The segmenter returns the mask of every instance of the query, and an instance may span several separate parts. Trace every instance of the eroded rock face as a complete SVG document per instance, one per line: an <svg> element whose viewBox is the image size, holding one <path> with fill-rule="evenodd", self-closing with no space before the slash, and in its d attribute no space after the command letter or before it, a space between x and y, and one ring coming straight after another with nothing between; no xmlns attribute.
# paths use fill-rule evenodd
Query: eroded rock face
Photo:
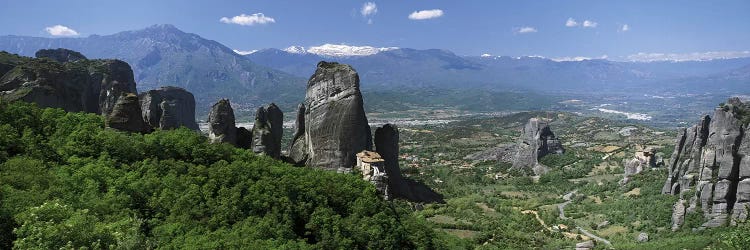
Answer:
<svg viewBox="0 0 750 250"><path fill-rule="evenodd" d="M732 218L732 223L747 220L747 205L750 200L748 196L750 185L746 185L750 179L750 173L742 170L748 168L746 156L750 155L750 149L747 125L742 124L740 115L746 112L748 107L736 98L731 98L726 105L716 109L712 118L706 116L696 125L688 129L680 131L672 158L670 173L662 191L667 194L680 195L683 203L689 199L687 212L702 212L706 220L703 227L716 227L724 225ZM676 210L680 208L676 204L673 216L673 230L679 228L684 220L684 214ZM685 194L694 194L694 197L681 197ZM698 205L701 209L697 211Z"/></svg>
<svg viewBox="0 0 750 250"><path fill-rule="evenodd" d="M657 162L656 149L649 147L636 146L636 151L633 158L629 159L623 160L624 171L623 178L620 182L620 184L625 184L630 180L630 176L641 173L645 169L654 168L658 166Z"/></svg>
<svg viewBox="0 0 750 250"><path fill-rule="evenodd" d="M140 106L137 95L132 93L128 93L119 98L112 111L109 116L106 117L106 125L111 128L123 131L145 133L151 131L142 118L141 113Z"/></svg>
<svg viewBox="0 0 750 250"><path fill-rule="evenodd" d="M280 158L281 150L281 141L283 130L283 113L273 102L271 104L258 109L256 113L255 122L252 131L252 148L255 153L264 154L277 159Z"/></svg>
<svg viewBox="0 0 750 250"><path fill-rule="evenodd" d="M61 52L56 50L51 52L43 50L39 52L40 57L50 56L55 60L18 57L8 63L3 63L3 67L13 67L0 78L0 97L5 100L10 101L18 100L37 103L40 107L48 107L61 108L70 112L87 112L101 114L108 117L120 97L127 93L136 93L136 87L131 68L127 63L117 60L87 60L77 52L65 50Z"/></svg>
<svg viewBox="0 0 750 250"><path fill-rule="evenodd" d="M99 86L100 88L98 99L99 107L99 113L106 116L111 112L119 97L126 93L137 93L136 85L131 67L126 62L118 60L95 60L89 67L89 73L92 83Z"/></svg>
<svg viewBox="0 0 750 250"><path fill-rule="evenodd" d="M362 96L359 89L359 76L351 66L332 62L319 62L316 71L309 80L304 105L304 117L302 121L298 121L298 125L304 125L304 133L293 140L290 158L298 163L304 162L306 166L349 172L356 163L356 153L371 149L372 142L370 130L364 110Z"/></svg>
<svg viewBox="0 0 750 250"><path fill-rule="evenodd" d="M444 202L443 197L422 183L403 178L400 169L398 160L399 154L399 132L397 126L390 124L386 124L376 129L374 137L374 141L376 152L381 156L384 161L385 172L387 173L389 190L392 196L415 202L425 202L430 203L437 202L441 203Z"/></svg>
<svg viewBox="0 0 750 250"><path fill-rule="evenodd" d="M192 93L178 87L164 87L154 90L150 90L138 95L143 113L142 115L147 124L154 128L158 128L164 130L178 128L182 126L195 130L199 130L195 117L195 99Z"/></svg>
<svg viewBox="0 0 750 250"><path fill-rule="evenodd" d="M62 63L69 62L73 62L79 60L86 60L86 57L80 53L75 51L62 48L56 49L44 49L40 50L35 53L35 57L40 58L49 58L58 62Z"/></svg>
<svg viewBox="0 0 750 250"><path fill-rule="evenodd" d="M229 143L236 146L237 140L237 133L235 125L235 118L233 110L228 99L222 99L213 105L209 114L208 122L209 128L209 140L213 143Z"/></svg>
<svg viewBox="0 0 750 250"><path fill-rule="evenodd" d="M520 138L519 139L518 147L513 162L513 168L518 169L532 169L535 175L540 175L546 172L546 167L539 164L538 159L548 154L561 154L565 152L561 144L549 127L548 123L536 118L531 118L524 127Z"/></svg>

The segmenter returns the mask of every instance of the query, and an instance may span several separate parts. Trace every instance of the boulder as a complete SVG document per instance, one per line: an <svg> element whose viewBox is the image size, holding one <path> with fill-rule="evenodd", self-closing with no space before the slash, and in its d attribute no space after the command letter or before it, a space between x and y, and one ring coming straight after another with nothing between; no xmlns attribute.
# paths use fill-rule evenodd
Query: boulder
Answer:
<svg viewBox="0 0 750 250"><path fill-rule="evenodd" d="M304 160L306 166L345 172L350 171L356 164L356 153L366 150L370 150L372 146L371 132L364 112L362 96L359 87L359 77L357 73L351 66L332 62L319 62L314 74L309 78L304 105L304 117L297 125L304 124L304 135L295 136L289 158L299 163Z"/></svg>
<svg viewBox="0 0 750 250"><path fill-rule="evenodd" d="M86 60L86 57L80 53L75 51L62 48L56 49L44 49L40 50L35 53L35 57L40 58L48 58L56 61L61 63L78 61L79 60Z"/></svg>
<svg viewBox="0 0 750 250"><path fill-rule="evenodd" d="M577 243L575 247L576 250L589 250L594 248L595 246L595 242L592 240L588 240L588 241Z"/></svg>
<svg viewBox="0 0 750 250"><path fill-rule="evenodd" d="M255 118L255 122L251 133L252 137L251 145L254 153L265 154L276 159L280 158L281 152L281 141L283 130L283 113L273 102L269 105L258 108Z"/></svg>
<svg viewBox="0 0 750 250"><path fill-rule="evenodd" d="M112 111L109 116L106 117L106 125L107 127L123 131L145 133L151 131L141 117L140 105L138 101L138 97L132 93L128 93L119 98Z"/></svg>
<svg viewBox="0 0 750 250"><path fill-rule="evenodd" d="M561 144L549 127L548 123L543 121L538 118L531 118L524 127L518 143L518 147L512 165L514 169L530 169L537 175L542 174L547 169L539 164L538 159L548 154L561 154L565 152Z"/></svg>
<svg viewBox="0 0 750 250"><path fill-rule="evenodd" d="M140 94L139 95L143 118L149 126L163 130L179 128L183 126L193 130L199 130L198 125L195 119L195 99L193 94L181 88L168 86L154 90L150 90Z"/></svg>
<svg viewBox="0 0 750 250"><path fill-rule="evenodd" d="M636 238L637 241L640 242L645 242L649 241L649 235L647 233L643 232L641 232L641 234L640 232Z"/></svg>
<svg viewBox="0 0 750 250"><path fill-rule="evenodd" d="M211 143L228 143L234 145L237 143L237 129L235 126L235 118L233 110L228 99L222 99L213 105L210 111L208 119L209 131L208 136Z"/></svg>

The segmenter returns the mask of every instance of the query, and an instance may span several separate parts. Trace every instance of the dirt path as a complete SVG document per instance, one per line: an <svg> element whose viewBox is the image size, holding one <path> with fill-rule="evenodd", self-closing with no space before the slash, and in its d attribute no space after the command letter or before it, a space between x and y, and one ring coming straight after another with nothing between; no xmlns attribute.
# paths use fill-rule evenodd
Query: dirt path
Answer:
<svg viewBox="0 0 750 250"><path fill-rule="evenodd" d="M564 210L565 206L566 206L572 202L572 195L573 195L578 191L576 190L575 190L563 195L563 200L564 198L565 202L557 204L558 209L559 213L559 218L563 219L567 219L567 217L565 215Z"/></svg>
<svg viewBox="0 0 750 250"><path fill-rule="evenodd" d="M563 200L564 198L565 202L557 204L557 205L559 212L559 217L562 219L568 219L565 215L564 210L565 206L566 206L572 202L572 197L577 191L578 190L574 190L564 195L563 196ZM583 234L589 237L605 244L609 246L611 246L611 242L603 238L597 236L587 231L579 226L575 227Z"/></svg>

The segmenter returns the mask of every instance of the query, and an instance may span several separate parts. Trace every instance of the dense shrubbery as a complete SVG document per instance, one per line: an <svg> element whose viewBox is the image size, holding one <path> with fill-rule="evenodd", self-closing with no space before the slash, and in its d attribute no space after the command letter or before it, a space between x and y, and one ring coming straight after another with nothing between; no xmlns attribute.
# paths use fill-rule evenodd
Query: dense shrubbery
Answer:
<svg viewBox="0 0 750 250"><path fill-rule="evenodd" d="M52 249L71 247L144 249L149 248L200 248L219 249L249 247L268 248L384 249L401 248L435 248L449 243L445 234L434 231L422 220L412 217L404 204L386 202L379 198L373 186L355 176L304 168L299 168L226 145L207 144L204 137L190 130L159 131L145 135L124 133L105 129L101 116L81 113L67 113L57 109L40 109L31 104L19 103L0 103L0 248L29 248Z"/></svg>

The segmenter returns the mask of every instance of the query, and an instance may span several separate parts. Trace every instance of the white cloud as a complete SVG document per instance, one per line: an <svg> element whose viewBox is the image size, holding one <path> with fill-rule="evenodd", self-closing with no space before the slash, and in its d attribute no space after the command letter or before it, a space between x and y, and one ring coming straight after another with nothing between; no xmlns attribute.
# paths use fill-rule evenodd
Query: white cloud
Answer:
<svg viewBox="0 0 750 250"><path fill-rule="evenodd" d="M582 25L583 27L592 28L596 28L598 24L598 23L593 21L587 20L585 20Z"/></svg>
<svg viewBox="0 0 750 250"><path fill-rule="evenodd" d="M565 24L566 27L574 27L579 25L579 23L572 18L568 18L568 19Z"/></svg>
<svg viewBox="0 0 750 250"><path fill-rule="evenodd" d="M492 57L492 55L488 53L485 53L480 56L482 57Z"/></svg>
<svg viewBox="0 0 750 250"><path fill-rule="evenodd" d="M370 18L375 15L378 11L377 6L375 3L371 2L367 2L363 4L363 5L360 12L362 16L368 18L367 22L368 24L372 24L374 19Z"/></svg>
<svg viewBox="0 0 750 250"><path fill-rule="evenodd" d="M378 9L376 4L372 2L365 2L361 9L361 15L365 17L373 15L377 13Z"/></svg>
<svg viewBox="0 0 750 250"><path fill-rule="evenodd" d="M61 25L55 25L53 26L44 28L46 29L44 30L50 34L50 35L55 36L76 36L80 34L76 31L68 27Z"/></svg>
<svg viewBox="0 0 750 250"><path fill-rule="evenodd" d="M533 27L520 27L522 28L518 28L516 32L519 33L523 34L526 33L534 33L538 30Z"/></svg>
<svg viewBox="0 0 750 250"><path fill-rule="evenodd" d="M627 56L626 59L629 61L645 62L668 61L682 62L683 61L707 61L717 59L724 59L741 58L750 57L750 51L714 51L712 52L704 52L682 53L646 53L642 52L632 55Z"/></svg>
<svg viewBox="0 0 750 250"><path fill-rule="evenodd" d="M238 50L234 49L236 50L232 50L236 53L240 55L248 55L256 52L259 50L254 50L244 51Z"/></svg>
<svg viewBox="0 0 750 250"><path fill-rule="evenodd" d="M263 13L254 13L256 14L249 15L243 14L229 18L227 17L222 17L219 22L230 24L236 24L246 26L250 26L258 24L262 24L275 23L275 18L265 16Z"/></svg>
<svg viewBox="0 0 750 250"><path fill-rule="evenodd" d="M411 13L408 17L409 19L414 20L420 20L438 18L444 15L443 11L439 9L434 9L430 10L425 10L415 11Z"/></svg>
<svg viewBox="0 0 750 250"><path fill-rule="evenodd" d="M625 32L629 31L630 29L629 25L628 24L624 24L623 26L622 24L620 31Z"/></svg>

